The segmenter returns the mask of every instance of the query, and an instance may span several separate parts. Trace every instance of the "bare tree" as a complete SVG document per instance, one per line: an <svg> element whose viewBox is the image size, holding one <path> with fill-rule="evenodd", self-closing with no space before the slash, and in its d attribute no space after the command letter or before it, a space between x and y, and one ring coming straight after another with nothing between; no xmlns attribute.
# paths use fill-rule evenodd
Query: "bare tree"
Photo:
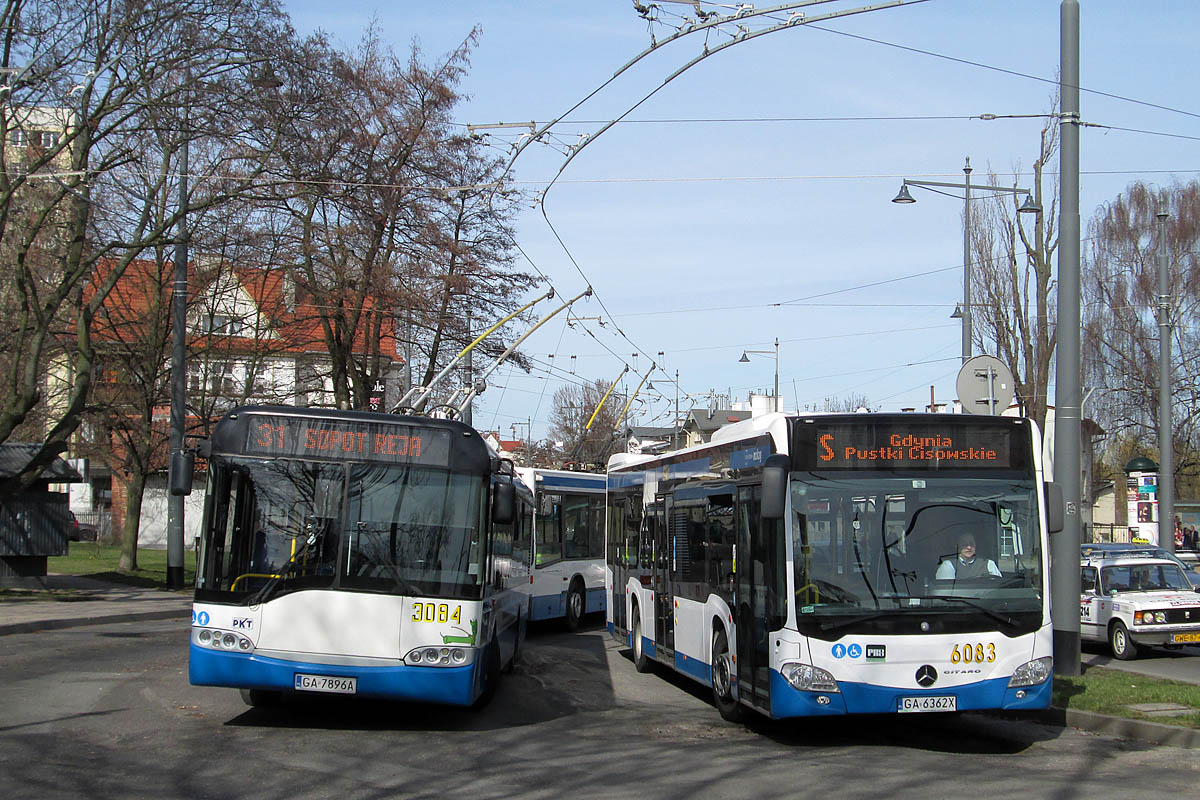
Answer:
<svg viewBox="0 0 1200 800"><path fill-rule="evenodd" d="M1058 244L1055 228L1057 190L1052 177L1050 191L1044 191L1045 172L1057 152L1057 118L1053 116L1041 130L1038 155L1033 163L1032 198L1043 207L1030 226L1017 211L1023 198L1015 194L996 194L979 204L978 219L972 227L972 265L976 277L972 307L976 344L995 354L1012 369L1018 398L1026 412L1044 431L1049 381L1056 341L1054 303L1056 282L1053 271L1053 256ZM999 185L996 174L990 176L993 185Z"/></svg>
<svg viewBox="0 0 1200 800"><path fill-rule="evenodd" d="M616 429L623 399L614 393L609 394L612 383L599 379L591 383L562 385L554 394L550 420L550 440L564 442L563 450L566 461L584 465L603 465L610 454L617 448L620 432Z"/></svg>
<svg viewBox="0 0 1200 800"><path fill-rule="evenodd" d="M0 237L5 243L0 283L14 288L4 301L12 313L4 341L0 441L7 441L32 417L43 417L42 447L22 472L0 484L0 495L30 485L45 464L62 451L87 408L95 358L91 333L93 320L126 267L149 249L170 244L180 215L201 210L246 190L255 181L257 154L244 137L244 90L252 74L290 34L275 0L7 0L0 9L0 68L8 79L0 109L0 136L39 134L37 150L25 149L19 169L10 168L7 147L0 172ZM215 157L195 164L206 175L222 176L168 211L161 205L179 179L178 157L186 143L203 138L227 143L209 150ZM14 214L34 184L42 190L38 203ZM52 407L48 400L49 375L65 389Z"/></svg>
<svg viewBox="0 0 1200 800"><path fill-rule="evenodd" d="M1089 247L1083 268L1083 365L1085 385L1093 389L1092 415L1110 433L1113 454L1129 451L1123 443L1131 439L1152 445L1159 441L1158 415L1159 329L1155 311L1159 301L1156 258L1159 245L1157 214L1161 208L1168 213L1166 245L1170 270L1169 317L1172 323L1173 437L1177 483L1194 480L1200 469L1200 282L1200 183L1193 181L1160 189L1138 182L1098 211L1089 224ZM1120 470L1123 461L1109 466Z"/></svg>

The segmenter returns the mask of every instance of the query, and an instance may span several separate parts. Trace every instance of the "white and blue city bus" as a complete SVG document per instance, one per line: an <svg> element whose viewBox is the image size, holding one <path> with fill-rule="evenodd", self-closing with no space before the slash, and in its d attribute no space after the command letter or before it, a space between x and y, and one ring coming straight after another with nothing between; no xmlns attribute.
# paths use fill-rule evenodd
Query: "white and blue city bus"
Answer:
<svg viewBox="0 0 1200 800"><path fill-rule="evenodd" d="M658 662L712 687L714 703L726 719L740 719L748 709L776 719L816 715L1047 708L1051 699L1052 631L1048 585L1048 529L1061 529L1061 491L1043 484L1039 431L1027 418L910 414L792 415L770 414L724 427L706 444L652 457L618 454L609 461L606 577L609 630L631 649L639 672ZM964 559L961 573L954 571L961 535L973 536L980 564Z"/></svg>
<svg viewBox="0 0 1200 800"><path fill-rule="evenodd" d="M534 493L534 562L530 617L534 621L558 619L564 621L568 629L575 631L585 613L600 612L605 609L604 556L604 523L606 478L604 474L526 467L517 469L517 473Z"/></svg>
<svg viewBox="0 0 1200 800"><path fill-rule="evenodd" d="M474 429L455 421L362 412L261 406L234 408L217 423L202 453L209 461L209 481L198 560L188 673L193 684L239 688L250 705L273 703L286 693L332 693L481 706L493 693L501 671L515 661L526 629L530 583L532 495Z"/></svg>

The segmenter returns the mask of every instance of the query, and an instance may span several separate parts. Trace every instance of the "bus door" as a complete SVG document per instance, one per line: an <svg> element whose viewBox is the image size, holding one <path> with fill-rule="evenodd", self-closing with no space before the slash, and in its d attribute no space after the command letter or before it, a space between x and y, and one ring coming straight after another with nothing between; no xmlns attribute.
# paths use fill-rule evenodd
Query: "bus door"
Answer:
<svg viewBox="0 0 1200 800"><path fill-rule="evenodd" d="M669 652L674 653L674 633L673 588L670 577L674 555L668 521L672 519L673 501L669 495L658 495L654 504L656 515L653 578L655 613L655 637L656 647L660 647Z"/></svg>
<svg viewBox="0 0 1200 800"><path fill-rule="evenodd" d="M738 488L735 579L737 674L740 698L759 708L769 709L769 635L776 612L777 600L771 586L778 556L773 545L774 523L764 523L760 516L761 486L743 486Z"/></svg>

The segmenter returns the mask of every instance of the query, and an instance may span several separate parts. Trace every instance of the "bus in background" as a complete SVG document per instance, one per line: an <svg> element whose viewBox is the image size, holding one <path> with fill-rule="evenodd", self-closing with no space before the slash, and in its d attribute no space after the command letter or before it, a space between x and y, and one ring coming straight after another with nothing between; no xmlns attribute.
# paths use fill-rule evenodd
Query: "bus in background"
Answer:
<svg viewBox="0 0 1200 800"><path fill-rule="evenodd" d="M503 669L514 662L527 627L530 580L532 495L474 429L455 421L362 412L260 406L235 408L218 421L201 453L209 462L209 482L200 544L189 654L190 683L239 688L250 705L271 704L287 693L337 693L472 706L489 701Z"/></svg>
<svg viewBox="0 0 1200 800"><path fill-rule="evenodd" d="M1062 527L1061 491L1043 484L1039 431L1025 418L907 414L795 415L769 414L724 427L707 444L654 457L618 454L609 461L607 551L608 626L614 637L631 648L639 672L657 661L711 687L715 704L723 717L736 721L749 709L773 718L842 714L1047 708L1050 702L1052 653L1047 534Z"/></svg>
<svg viewBox="0 0 1200 800"><path fill-rule="evenodd" d="M523 467L515 470L534 494L534 575L530 612L530 620L562 619L570 630L576 630L584 613L600 612L605 609L604 574L604 502L606 479L605 474Z"/></svg>

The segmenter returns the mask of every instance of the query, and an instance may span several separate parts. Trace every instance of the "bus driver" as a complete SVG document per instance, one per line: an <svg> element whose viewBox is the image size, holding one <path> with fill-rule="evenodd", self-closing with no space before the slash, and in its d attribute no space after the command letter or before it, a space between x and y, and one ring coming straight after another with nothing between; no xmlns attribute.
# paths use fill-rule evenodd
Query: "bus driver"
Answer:
<svg viewBox="0 0 1200 800"><path fill-rule="evenodd" d="M936 572L935 578L939 580L950 580L989 577L1003 577L995 562L989 559L979 559L976 555L976 547L974 534L968 533L962 533L957 538L957 553L955 557L942 561Z"/></svg>

